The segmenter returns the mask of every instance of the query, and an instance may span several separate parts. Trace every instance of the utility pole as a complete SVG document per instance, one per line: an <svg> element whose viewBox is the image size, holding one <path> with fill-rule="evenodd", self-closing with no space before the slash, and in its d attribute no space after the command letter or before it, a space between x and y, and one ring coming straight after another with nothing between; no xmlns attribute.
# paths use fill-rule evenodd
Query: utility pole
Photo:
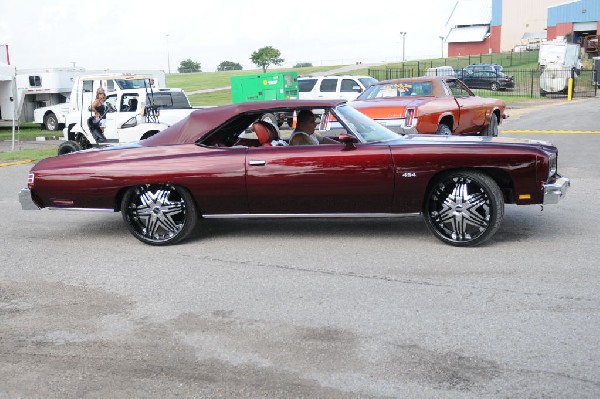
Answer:
<svg viewBox="0 0 600 399"><path fill-rule="evenodd" d="M166 37L167 51L167 55L168 71L169 75L171 73L170 62L169 45L169 34L167 34Z"/></svg>
<svg viewBox="0 0 600 399"><path fill-rule="evenodd" d="M441 41L441 58L444 58L444 36L439 36L439 37Z"/></svg>
<svg viewBox="0 0 600 399"><path fill-rule="evenodd" d="M402 62L406 61L405 60L405 37L407 32L400 32L400 34L402 37Z"/></svg>

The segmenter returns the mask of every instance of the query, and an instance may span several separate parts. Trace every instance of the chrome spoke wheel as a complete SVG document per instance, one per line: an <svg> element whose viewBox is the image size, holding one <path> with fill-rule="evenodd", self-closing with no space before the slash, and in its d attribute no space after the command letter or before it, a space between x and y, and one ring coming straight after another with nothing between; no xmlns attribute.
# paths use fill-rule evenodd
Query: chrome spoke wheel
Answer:
<svg viewBox="0 0 600 399"><path fill-rule="evenodd" d="M503 213L503 201L502 194L496 183L486 175L476 172L464 172L445 175L436 181L429 190L424 209L424 214L427 224L437 237L443 241L458 246L476 245L488 239L498 229Z"/></svg>
<svg viewBox="0 0 600 399"><path fill-rule="evenodd" d="M197 216L193 201L187 190L171 185L145 185L132 188L124 195L121 207L124 219L130 231L140 240L148 244L157 245L171 244L179 241L189 234L195 224Z"/></svg>

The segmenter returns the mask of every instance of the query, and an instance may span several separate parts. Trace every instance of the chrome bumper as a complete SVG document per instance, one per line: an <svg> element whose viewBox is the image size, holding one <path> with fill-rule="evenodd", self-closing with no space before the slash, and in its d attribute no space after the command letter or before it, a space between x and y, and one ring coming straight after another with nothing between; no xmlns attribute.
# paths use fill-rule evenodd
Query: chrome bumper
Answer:
<svg viewBox="0 0 600 399"><path fill-rule="evenodd" d="M31 197L31 193L29 189L27 188L23 188L19 193L19 201L23 210L38 210L40 209L33 201Z"/></svg>
<svg viewBox="0 0 600 399"><path fill-rule="evenodd" d="M559 202L559 200L566 196L567 190L570 186L570 179L563 177L558 177L554 183L550 183L544 184L544 191L543 204L555 204Z"/></svg>

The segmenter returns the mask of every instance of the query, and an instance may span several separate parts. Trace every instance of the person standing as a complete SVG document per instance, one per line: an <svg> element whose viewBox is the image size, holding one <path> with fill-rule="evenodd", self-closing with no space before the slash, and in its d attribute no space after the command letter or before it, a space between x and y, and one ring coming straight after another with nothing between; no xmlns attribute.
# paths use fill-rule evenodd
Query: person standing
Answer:
<svg viewBox="0 0 600 399"><path fill-rule="evenodd" d="M99 123L100 128L103 134L106 124L106 117L107 107L105 104L106 98L106 94L104 89L101 87L96 90L96 97L92 103L90 107L90 111L94 112L95 116Z"/></svg>

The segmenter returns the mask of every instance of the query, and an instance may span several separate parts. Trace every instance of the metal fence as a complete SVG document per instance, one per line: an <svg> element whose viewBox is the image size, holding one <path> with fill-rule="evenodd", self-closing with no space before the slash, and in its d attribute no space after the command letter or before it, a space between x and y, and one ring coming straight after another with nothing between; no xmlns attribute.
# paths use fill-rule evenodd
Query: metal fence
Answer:
<svg viewBox="0 0 600 399"><path fill-rule="evenodd" d="M489 89L472 89L477 95L490 96L497 94L504 96L515 96L537 98L546 96L551 97L567 96L566 83L569 77L574 77L573 97L593 97L597 95L600 77L595 70L582 70L578 75L571 69L561 70L547 70L543 72L536 70L511 69L510 67L504 67L503 73L512 76L515 83L514 88L493 91ZM385 80L423 76L428 68L422 64L412 68L403 66L392 68L388 67L384 69L369 68L368 74L378 80ZM457 70L457 74L460 79L461 70Z"/></svg>

